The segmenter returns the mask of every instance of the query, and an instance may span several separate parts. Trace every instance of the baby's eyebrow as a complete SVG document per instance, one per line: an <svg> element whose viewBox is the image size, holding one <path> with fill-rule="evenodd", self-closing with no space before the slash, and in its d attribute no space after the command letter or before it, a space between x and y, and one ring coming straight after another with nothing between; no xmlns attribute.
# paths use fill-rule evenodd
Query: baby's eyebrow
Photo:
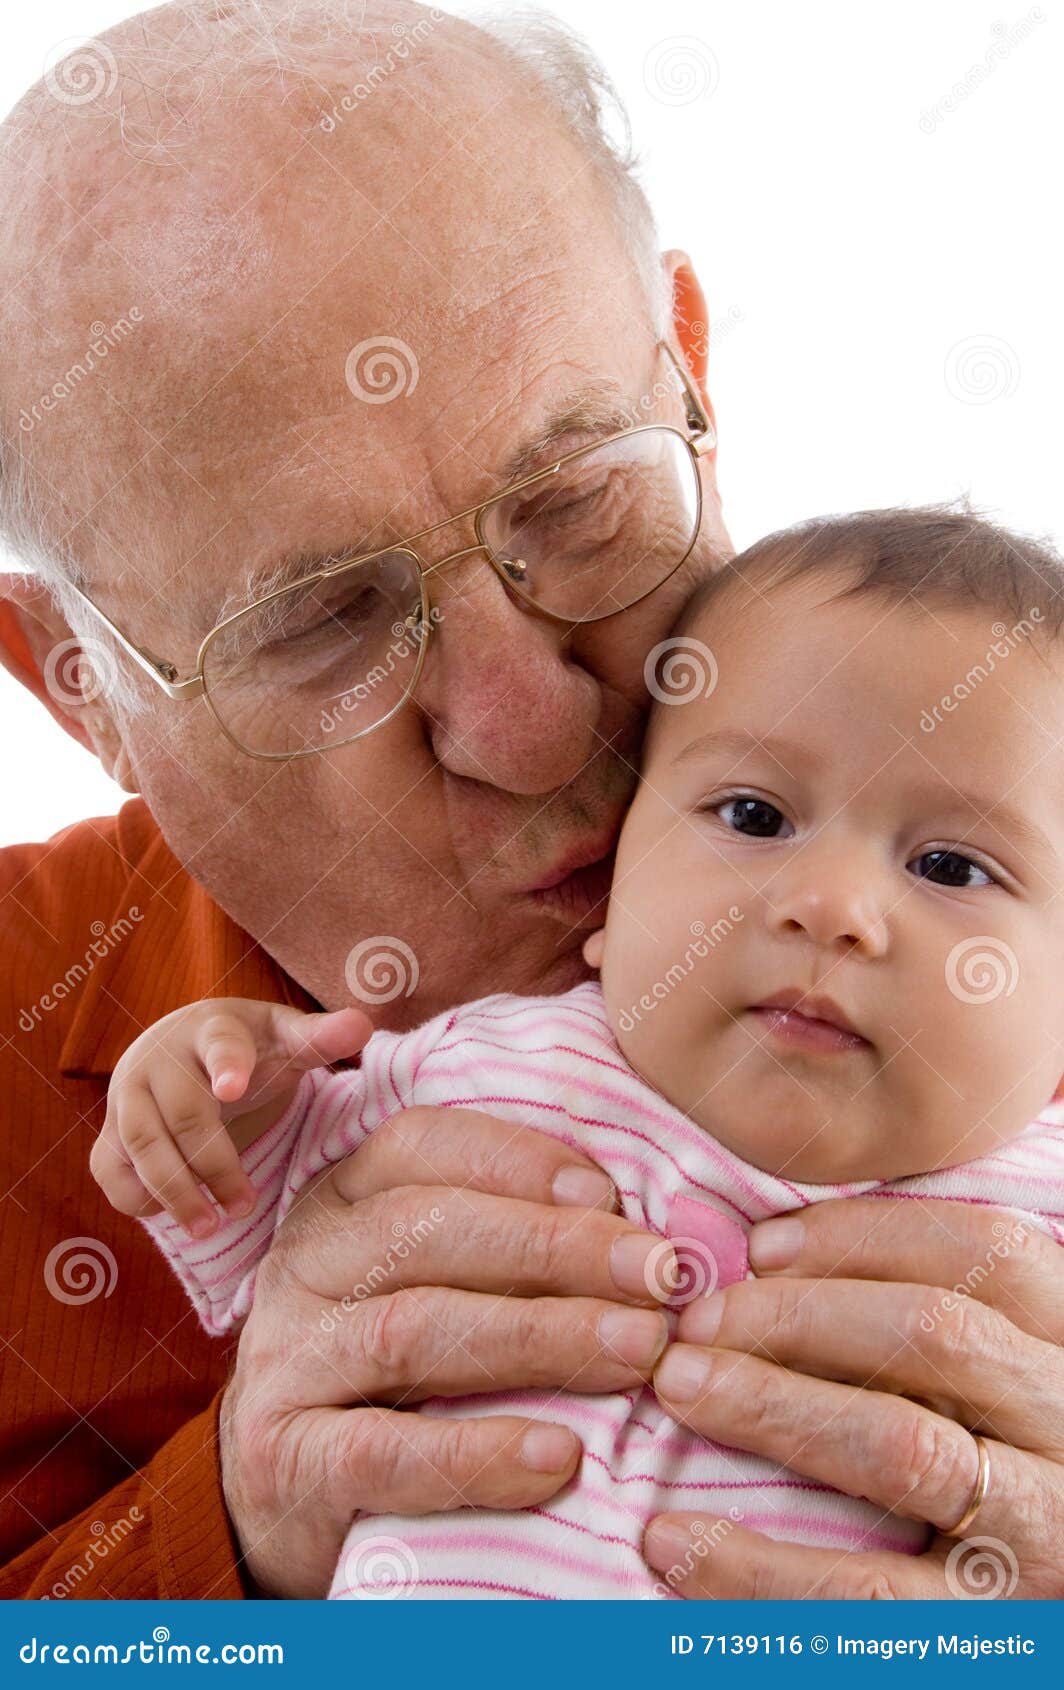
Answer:
<svg viewBox="0 0 1064 1690"><path fill-rule="evenodd" d="M1033 852L1055 857L1059 854L1051 838L1031 819L1013 806L1001 800L996 801L985 795L961 790L951 786L952 809L959 815L962 811L970 813L965 836L969 838L977 823L984 822L1002 836L1024 845Z"/></svg>
<svg viewBox="0 0 1064 1690"><path fill-rule="evenodd" d="M700 735L683 747L673 760L672 768L676 769L715 755L731 756L738 759L753 751L758 751L770 757L788 773L792 772L792 766L821 767L824 760L809 746L783 736L773 734L760 737L743 729L719 729Z"/></svg>

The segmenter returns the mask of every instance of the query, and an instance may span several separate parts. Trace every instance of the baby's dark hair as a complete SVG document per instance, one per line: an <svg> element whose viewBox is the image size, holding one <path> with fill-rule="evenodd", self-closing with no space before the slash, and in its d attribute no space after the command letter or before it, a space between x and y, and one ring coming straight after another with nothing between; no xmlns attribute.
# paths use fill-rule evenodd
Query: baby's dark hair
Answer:
<svg viewBox="0 0 1064 1690"><path fill-rule="evenodd" d="M673 635L689 634L711 600L737 582L748 581L755 587L792 581L811 574L844 569L856 576L838 593L840 598L869 593L917 607L971 608L980 605L1012 626L1029 619L1052 641L1064 635L1064 559L1048 544L1014 533L963 507L932 506L872 510L814 519L767 536L725 564L695 590L678 619Z"/></svg>

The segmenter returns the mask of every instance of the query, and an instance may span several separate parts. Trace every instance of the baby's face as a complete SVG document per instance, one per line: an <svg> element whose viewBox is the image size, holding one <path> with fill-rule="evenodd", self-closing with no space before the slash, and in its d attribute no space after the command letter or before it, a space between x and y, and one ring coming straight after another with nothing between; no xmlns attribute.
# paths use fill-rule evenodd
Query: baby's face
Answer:
<svg viewBox="0 0 1064 1690"><path fill-rule="evenodd" d="M901 606L868 595L834 602L847 578L823 575L757 593L730 583L684 640L712 650L718 677L712 694L656 706L641 784L622 833L604 941L591 941L614 1031L629 1061L653 1086L735 1152L764 1169L807 1182L891 1178L972 1159L1014 1136L1052 1098L1064 1067L1064 896L1064 757L1058 743L1064 712L1061 655L1040 636L1011 638L990 612Z"/></svg>

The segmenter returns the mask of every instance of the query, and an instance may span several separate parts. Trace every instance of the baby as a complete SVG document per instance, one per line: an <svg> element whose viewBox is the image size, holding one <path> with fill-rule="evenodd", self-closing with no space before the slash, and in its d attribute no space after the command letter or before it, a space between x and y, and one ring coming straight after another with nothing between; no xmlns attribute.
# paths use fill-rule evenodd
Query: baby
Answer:
<svg viewBox="0 0 1064 1690"><path fill-rule="evenodd" d="M279 1043L273 1006L217 999L179 1010L135 1041L116 1073L92 1168L116 1207L145 1215L211 1333L223 1333L249 1311L256 1268L301 1186L410 1104L475 1107L578 1145L613 1178L625 1216L663 1239L646 1291L672 1309L746 1275L745 1234L761 1219L835 1196L936 1197L1015 1209L1015 1240L1036 1225L1064 1242L1064 1129L1050 1113L1064 1067L1060 966L1064 948L1063 568L1051 552L963 513L896 510L819 521L761 541L698 590L659 656L640 785L622 829L605 927L585 943L586 963L601 976L555 998L493 997L440 1015L408 1034L373 1033L358 1010L301 1018ZM667 1415L649 1388L596 1395L528 1390L419 1404L420 1414L512 1414L570 1425L585 1450L576 1478L545 1506L514 1513L461 1511L424 1519L359 1516L340 1556L330 1595L610 1597L669 1595L642 1561L642 1530L655 1512L707 1508L777 1537L826 1547L920 1551L928 1529L755 1457L699 1438ZM434 1209L397 1241L372 1290L417 1284L417 1243L443 1217ZM359 1068L327 1067L364 1044ZM326 1330L353 1304L322 1309Z"/></svg>

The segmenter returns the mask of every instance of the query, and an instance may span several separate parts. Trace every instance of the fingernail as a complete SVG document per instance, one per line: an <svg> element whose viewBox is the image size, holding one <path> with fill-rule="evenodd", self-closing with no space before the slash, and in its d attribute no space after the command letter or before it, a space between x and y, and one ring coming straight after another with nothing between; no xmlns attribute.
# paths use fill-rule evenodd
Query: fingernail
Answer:
<svg viewBox="0 0 1064 1690"><path fill-rule="evenodd" d="M216 1093L221 1088L239 1081L240 1077L239 1072L232 1070L223 1070L216 1075L214 1081L214 1089Z"/></svg>
<svg viewBox="0 0 1064 1690"><path fill-rule="evenodd" d="M524 1465L535 1472L550 1473L562 1471L571 1463L577 1441L574 1434L566 1428L554 1425L538 1425L526 1433L521 1446L521 1455Z"/></svg>
<svg viewBox="0 0 1064 1690"><path fill-rule="evenodd" d="M255 1205L254 1199L245 1196L231 1200L225 1206L226 1212L230 1217L237 1219L245 1217L251 1213Z"/></svg>
<svg viewBox="0 0 1064 1690"><path fill-rule="evenodd" d="M625 1294L643 1299L649 1296L665 1302L675 1289L674 1278L663 1270L662 1258L669 1255L666 1241L651 1237L644 1233L631 1232L623 1235L615 1241L611 1251L610 1270L615 1286Z"/></svg>
<svg viewBox="0 0 1064 1690"><path fill-rule="evenodd" d="M603 1313L598 1325L598 1336L604 1348L613 1356L634 1368L642 1370L653 1368L668 1341L668 1327L664 1316L653 1311L612 1309Z"/></svg>
<svg viewBox="0 0 1064 1690"><path fill-rule="evenodd" d="M606 1200L612 1200L614 1188L612 1180L600 1170L572 1165L560 1169L553 1179L552 1190L554 1201L560 1205L593 1208L602 1206Z"/></svg>
<svg viewBox="0 0 1064 1690"><path fill-rule="evenodd" d="M214 1232L217 1223L214 1215L205 1215L187 1223L187 1230L192 1237L199 1239L205 1238Z"/></svg>
<svg viewBox="0 0 1064 1690"><path fill-rule="evenodd" d="M720 1327L725 1305L724 1293L716 1292L711 1295L697 1300L687 1305L682 1316L682 1333L685 1341L697 1345L709 1345L713 1343Z"/></svg>
<svg viewBox="0 0 1064 1690"><path fill-rule="evenodd" d="M668 1571L677 1561L681 1561L691 1551L693 1539L691 1523L667 1516L660 1516L652 1520L644 1536L643 1552L646 1559L656 1571ZM694 1540L698 1540L699 1534L695 1533Z"/></svg>
<svg viewBox="0 0 1064 1690"><path fill-rule="evenodd" d="M782 1268L793 1262L801 1249L805 1238L804 1224L798 1217L789 1216L767 1220L757 1225L751 1231L748 1241L748 1254L750 1265L755 1271Z"/></svg>
<svg viewBox="0 0 1064 1690"><path fill-rule="evenodd" d="M711 1360L703 1351L682 1345L673 1345L658 1368L654 1383L657 1396L681 1403L691 1402L705 1394L711 1371Z"/></svg>

